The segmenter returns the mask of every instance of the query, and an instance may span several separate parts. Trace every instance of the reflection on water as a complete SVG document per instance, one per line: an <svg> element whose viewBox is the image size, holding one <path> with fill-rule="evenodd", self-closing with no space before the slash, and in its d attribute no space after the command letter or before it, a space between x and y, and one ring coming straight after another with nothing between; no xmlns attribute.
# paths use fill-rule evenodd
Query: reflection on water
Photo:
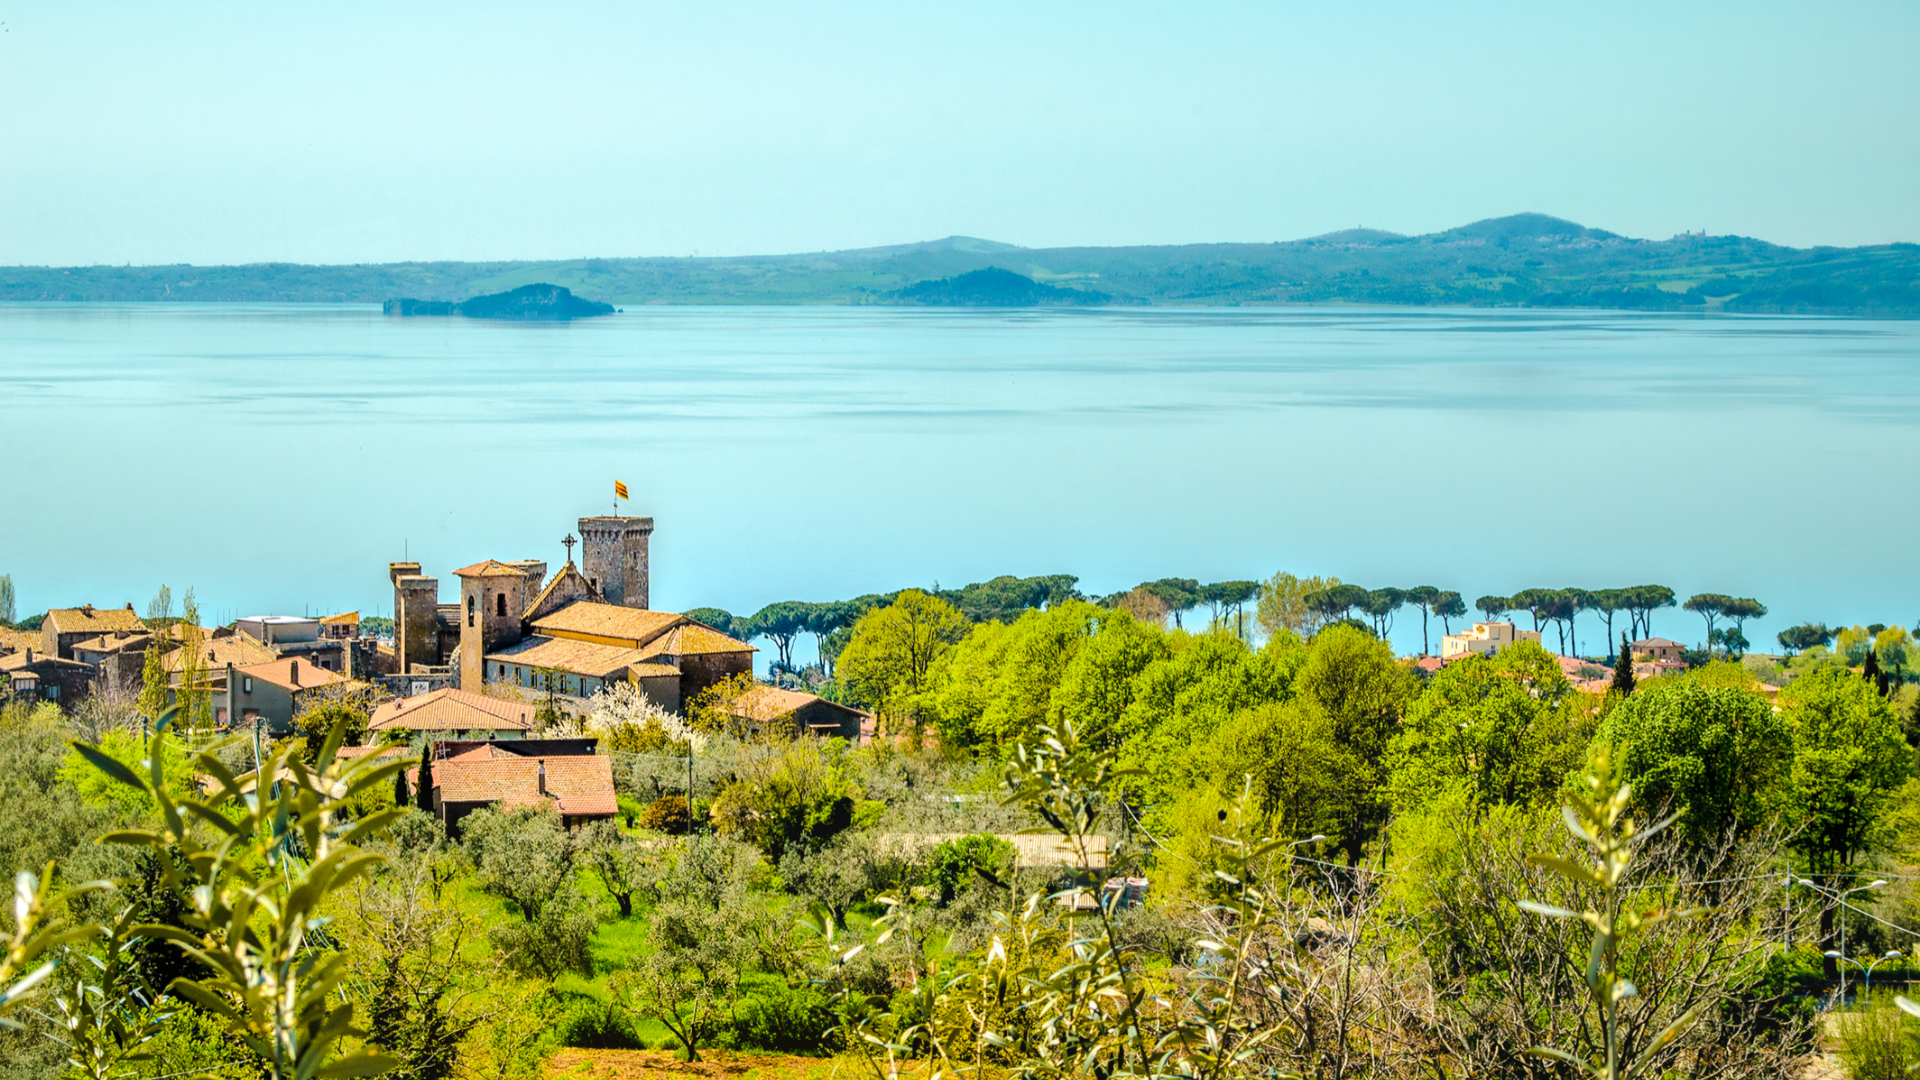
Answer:
<svg viewBox="0 0 1920 1080"><path fill-rule="evenodd" d="M237 608L384 607L384 563L405 551L445 570L490 554L546 556L576 515L602 511L616 475L659 520L657 602L732 606L1019 572L1075 572L1100 591L1163 575L1241 578L1285 567L1377 584L1433 582L1474 595L1538 584L1594 586L1644 580L1766 598L1779 625L1808 618L1913 622L1920 613L1910 562L1920 390L1920 324L1570 312L1343 309L953 312L831 308L650 308L562 327L382 317L376 308L297 305L13 305L0 307L0 416L15 490L37 495L0 525L0 568L20 582L23 606L144 597L162 578ZM1692 641L1691 617L1670 613L1665 631Z"/></svg>

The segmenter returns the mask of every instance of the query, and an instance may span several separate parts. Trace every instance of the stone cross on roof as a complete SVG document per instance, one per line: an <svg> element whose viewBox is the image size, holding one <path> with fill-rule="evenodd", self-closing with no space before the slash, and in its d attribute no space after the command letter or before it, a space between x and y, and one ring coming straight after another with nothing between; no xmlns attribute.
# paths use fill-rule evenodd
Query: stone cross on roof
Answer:
<svg viewBox="0 0 1920 1080"><path fill-rule="evenodd" d="M562 541L567 552L566 561L567 565L571 565L571 553L573 546L579 542L570 532Z"/></svg>

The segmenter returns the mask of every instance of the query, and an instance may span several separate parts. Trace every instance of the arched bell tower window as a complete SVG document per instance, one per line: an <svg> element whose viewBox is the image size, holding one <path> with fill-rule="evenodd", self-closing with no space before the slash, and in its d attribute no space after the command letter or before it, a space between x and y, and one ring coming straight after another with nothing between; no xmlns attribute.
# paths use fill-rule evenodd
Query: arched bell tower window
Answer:
<svg viewBox="0 0 1920 1080"><path fill-rule="evenodd" d="M497 595L496 610L497 617L505 617L507 613L507 594L503 592Z"/></svg>
<svg viewBox="0 0 1920 1080"><path fill-rule="evenodd" d="M472 628L475 624L475 598L470 595L467 598L467 626Z"/></svg>

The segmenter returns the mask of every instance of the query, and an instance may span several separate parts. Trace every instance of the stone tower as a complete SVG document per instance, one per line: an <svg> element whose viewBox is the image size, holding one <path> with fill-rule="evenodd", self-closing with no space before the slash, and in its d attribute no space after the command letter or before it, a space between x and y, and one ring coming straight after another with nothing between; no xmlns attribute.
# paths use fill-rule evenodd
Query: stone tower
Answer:
<svg viewBox="0 0 1920 1080"><path fill-rule="evenodd" d="M394 645L399 673L410 673L414 664L436 665L441 662L437 619L438 579L421 575L419 562L396 562L389 564L390 578L394 586Z"/></svg>
<svg viewBox="0 0 1920 1080"><path fill-rule="evenodd" d="M582 572L610 603L641 609L649 608L649 540L653 527L653 518L598 516L579 518L578 525L582 546Z"/></svg>
<svg viewBox="0 0 1920 1080"><path fill-rule="evenodd" d="M459 664L460 689L478 692L483 690L487 675L485 657L487 653L520 640L522 636L522 600L527 572L492 559L454 572L461 580Z"/></svg>

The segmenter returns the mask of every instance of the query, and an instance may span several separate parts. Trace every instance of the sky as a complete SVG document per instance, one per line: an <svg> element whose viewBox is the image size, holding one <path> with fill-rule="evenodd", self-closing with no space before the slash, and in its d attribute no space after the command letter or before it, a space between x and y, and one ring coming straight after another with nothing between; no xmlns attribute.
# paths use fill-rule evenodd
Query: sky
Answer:
<svg viewBox="0 0 1920 1080"><path fill-rule="evenodd" d="M1642 3L807 4L142 4L0 2L0 265L383 261L753 254L865 247L963 234L1034 247L1295 239L1359 225L1415 234L1524 210L1548 213L1633 236L1664 238L1685 230L1741 234L1798 246L1920 241L1920 3Z"/></svg>

